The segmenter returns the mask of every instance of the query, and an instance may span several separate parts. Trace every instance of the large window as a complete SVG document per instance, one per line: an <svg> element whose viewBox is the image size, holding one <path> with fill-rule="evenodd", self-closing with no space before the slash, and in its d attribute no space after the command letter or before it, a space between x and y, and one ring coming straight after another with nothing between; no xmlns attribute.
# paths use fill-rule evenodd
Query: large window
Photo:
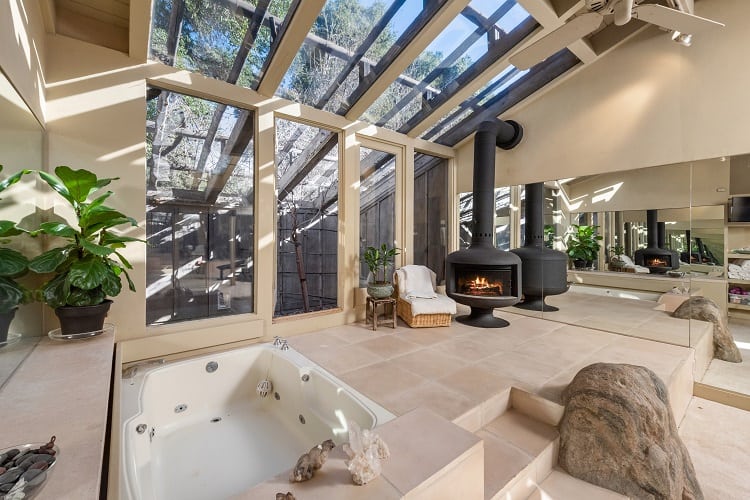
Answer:
<svg viewBox="0 0 750 500"><path fill-rule="evenodd" d="M147 286L146 297L147 325L249 312L253 312L253 201L254 197L253 112L207 100L152 87L148 89L146 132L147 150Z"/></svg>
<svg viewBox="0 0 750 500"><path fill-rule="evenodd" d="M418 152L415 156L414 167L415 176L414 183L414 264L426 265L436 273L437 282L441 283L445 277L445 258L447 254L448 177L447 160Z"/></svg>
<svg viewBox="0 0 750 500"><path fill-rule="evenodd" d="M384 243L391 247L395 242L395 188L396 156L390 153L364 147L360 147L360 255L363 255L368 246L380 247ZM360 262L360 286L366 286L369 272L365 262ZM393 273L389 269L386 274Z"/></svg>
<svg viewBox="0 0 750 500"><path fill-rule="evenodd" d="M275 316L285 316L337 307L338 267L338 180L339 166L338 133L278 118L275 122L276 132L277 232L277 272Z"/></svg>
<svg viewBox="0 0 750 500"><path fill-rule="evenodd" d="M495 200L495 246L500 249L508 251L511 247L511 238L512 216L513 208L511 204L511 187L499 187L494 190ZM473 193L469 192L459 194L459 246L461 249L468 248L471 242L473 227L472 221L473 213Z"/></svg>

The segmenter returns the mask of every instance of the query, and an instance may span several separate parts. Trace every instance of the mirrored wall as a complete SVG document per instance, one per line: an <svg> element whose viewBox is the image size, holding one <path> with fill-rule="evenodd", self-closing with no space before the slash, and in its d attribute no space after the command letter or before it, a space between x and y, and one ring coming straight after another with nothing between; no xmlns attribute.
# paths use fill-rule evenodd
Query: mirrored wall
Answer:
<svg viewBox="0 0 750 500"><path fill-rule="evenodd" d="M43 128L4 74L0 72L0 150L0 163L3 167L0 178L4 178L23 169L38 169L42 167ZM7 338L0 338L0 386L31 351L41 337L43 328L41 303L20 305L10 324ZM26 176L17 184L0 195L0 219L13 221L28 229L38 226L36 218L36 198L33 192L34 180L33 176ZM28 256L37 255L41 250L38 241L24 235L18 235L2 243ZM34 285L27 280L32 277L27 275L16 279L26 286Z"/></svg>
<svg viewBox="0 0 750 500"><path fill-rule="evenodd" d="M543 226L541 230L544 246L565 253L568 263L565 277L570 288L565 292L546 296L543 311L513 306L509 312L645 339L694 348L697 380L709 385L750 395L750 154L543 182ZM522 185L496 188L496 229L498 246L505 249L523 246L526 207ZM742 363L714 358L713 323L676 317L674 312L689 296L704 296L716 304L738 349ZM470 239L471 193L462 195L462 234Z"/></svg>

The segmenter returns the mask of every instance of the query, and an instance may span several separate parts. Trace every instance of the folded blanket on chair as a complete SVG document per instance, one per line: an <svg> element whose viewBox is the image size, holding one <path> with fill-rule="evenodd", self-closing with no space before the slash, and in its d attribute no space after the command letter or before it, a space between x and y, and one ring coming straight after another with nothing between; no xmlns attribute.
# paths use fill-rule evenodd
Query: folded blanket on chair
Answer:
<svg viewBox="0 0 750 500"><path fill-rule="evenodd" d="M403 287L403 295L407 298L428 298L430 299L438 297L433 287L432 271L427 267L419 265L406 265L401 268L404 278L405 283L399 283L399 287Z"/></svg>

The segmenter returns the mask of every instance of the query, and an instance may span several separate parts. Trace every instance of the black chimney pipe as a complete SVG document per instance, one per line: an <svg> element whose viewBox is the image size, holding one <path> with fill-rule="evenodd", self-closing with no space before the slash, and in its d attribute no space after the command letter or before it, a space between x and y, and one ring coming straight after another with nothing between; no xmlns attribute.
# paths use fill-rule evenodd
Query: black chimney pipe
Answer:
<svg viewBox="0 0 750 500"><path fill-rule="evenodd" d="M486 246L493 247L495 203L494 198L495 176L495 148L499 147L506 150L511 149L520 142L523 136L522 126L513 121L494 120L482 122L479 126L475 136L474 149L473 198L473 210L472 223L473 231L471 245Z"/></svg>
<svg viewBox="0 0 750 500"><path fill-rule="evenodd" d="M540 182L525 185L525 242L524 246L544 247L544 217L543 213L544 193L544 184Z"/></svg>
<svg viewBox="0 0 750 500"><path fill-rule="evenodd" d="M649 209L647 212L647 248L659 248L658 243L658 225L657 221L658 215L657 210L653 209Z"/></svg>
<svg viewBox="0 0 750 500"><path fill-rule="evenodd" d="M657 223L657 246L662 249L666 249L665 243L666 237L666 223L661 221Z"/></svg>

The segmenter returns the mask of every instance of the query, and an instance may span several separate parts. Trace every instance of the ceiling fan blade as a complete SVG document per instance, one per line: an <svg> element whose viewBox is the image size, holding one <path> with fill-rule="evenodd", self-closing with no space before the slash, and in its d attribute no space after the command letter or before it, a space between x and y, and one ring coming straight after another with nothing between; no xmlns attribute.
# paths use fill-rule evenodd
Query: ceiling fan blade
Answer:
<svg viewBox="0 0 750 500"><path fill-rule="evenodd" d="M633 11L633 17L659 26L665 28L689 34L699 31L707 27L724 27L723 23L718 22L655 4L643 4L635 7Z"/></svg>
<svg viewBox="0 0 750 500"><path fill-rule="evenodd" d="M531 67L583 37L595 31L603 23L603 18L600 14L591 12L574 18L559 28L511 56L508 60L517 68L523 70Z"/></svg>

